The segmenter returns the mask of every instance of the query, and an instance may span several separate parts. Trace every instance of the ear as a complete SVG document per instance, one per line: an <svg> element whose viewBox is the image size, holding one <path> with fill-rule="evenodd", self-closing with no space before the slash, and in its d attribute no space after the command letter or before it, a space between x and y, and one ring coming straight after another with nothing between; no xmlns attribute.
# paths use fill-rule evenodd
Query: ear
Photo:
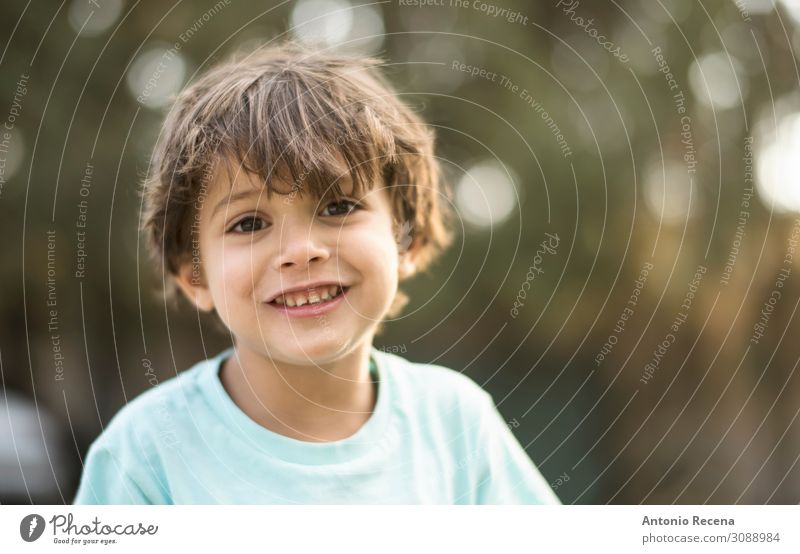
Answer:
<svg viewBox="0 0 800 554"><path fill-rule="evenodd" d="M420 248L420 242L417 238L410 242L410 243L406 249L400 249L398 252L398 276L401 281L411 277L415 275L419 268L418 264Z"/></svg>
<svg viewBox="0 0 800 554"><path fill-rule="evenodd" d="M398 274L401 281L412 276L416 273L417 267L413 255L411 251L407 251L399 254Z"/></svg>
<svg viewBox="0 0 800 554"><path fill-rule="evenodd" d="M178 273L175 277L176 282L184 295L201 311L209 312L214 309L213 299L210 292L200 265L192 262L183 262L180 267Z"/></svg>
<svg viewBox="0 0 800 554"><path fill-rule="evenodd" d="M400 280L406 279L414 274L417 268L416 263L416 257L419 241L414 238L411 224L408 220L401 223L396 221L394 230L395 238L398 248L398 275Z"/></svg>

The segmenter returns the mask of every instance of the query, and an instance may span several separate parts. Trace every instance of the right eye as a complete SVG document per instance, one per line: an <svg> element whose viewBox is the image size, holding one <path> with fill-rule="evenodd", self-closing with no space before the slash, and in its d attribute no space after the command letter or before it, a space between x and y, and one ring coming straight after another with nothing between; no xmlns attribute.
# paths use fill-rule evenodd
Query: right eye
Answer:
<svg viewBox="0 0 800 554"><path fill-rule="evenodd" d="M266 223L261 217L249 216L238 221L230 230L230 232L243 233L253 233L261 230L266 227Z"/></svg>

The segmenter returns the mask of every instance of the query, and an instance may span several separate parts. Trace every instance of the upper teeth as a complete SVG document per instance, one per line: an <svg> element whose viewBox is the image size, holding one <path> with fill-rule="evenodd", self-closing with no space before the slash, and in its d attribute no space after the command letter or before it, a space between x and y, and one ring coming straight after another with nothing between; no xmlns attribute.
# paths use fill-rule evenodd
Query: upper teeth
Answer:
<svg viewBox="0 0 800 554"><path fill-rule="evenodd" d="M336 296L341 292L341 288L336 285L325 286L308 289L305 291L291 292L277 297L274 302L278 304L285 304L290 307L299 306L306 304L315 304L327 300Z"/></svg>

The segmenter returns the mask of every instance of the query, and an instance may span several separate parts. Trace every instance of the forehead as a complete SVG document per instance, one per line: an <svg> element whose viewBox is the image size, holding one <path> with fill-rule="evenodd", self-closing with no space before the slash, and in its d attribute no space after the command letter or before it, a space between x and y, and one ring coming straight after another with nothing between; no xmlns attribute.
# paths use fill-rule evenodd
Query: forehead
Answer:
<svg viewBox="0 0 800 554"><path fill-rule="evenodd" d="M203 186L200 194L214 201L225 200L232 201L246 197L252 197L264 202L279 201L286 198L299 199L311 198L317 200L342 196L360 196L362 192L354 183L349 172L343 171L335 175L320 175L308 170L294 177L286 168L266 178L247 170L244 166L227 163L219 163Z"/></svg>

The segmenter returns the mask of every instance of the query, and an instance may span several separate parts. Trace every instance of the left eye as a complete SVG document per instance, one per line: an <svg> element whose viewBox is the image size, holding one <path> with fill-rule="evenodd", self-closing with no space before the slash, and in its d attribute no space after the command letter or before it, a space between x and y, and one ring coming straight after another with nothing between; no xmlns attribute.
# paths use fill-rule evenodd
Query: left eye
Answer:
<svg viewBox="0 0 800 554"><path fill-rule="evenodd" d="M264 228L265 224L264 220L258 217L246 217L238 222L231 230L234 232L243 233L252 233L260 230Z"/></svg>
<svg viewBox="0 0 800 554"><path fill-rule="evenodd" d="M322 214L332 216L340 216L349 214L360 207L359 203L349 200L343 200L335 202L331 202L323 209Z"/></svg>

